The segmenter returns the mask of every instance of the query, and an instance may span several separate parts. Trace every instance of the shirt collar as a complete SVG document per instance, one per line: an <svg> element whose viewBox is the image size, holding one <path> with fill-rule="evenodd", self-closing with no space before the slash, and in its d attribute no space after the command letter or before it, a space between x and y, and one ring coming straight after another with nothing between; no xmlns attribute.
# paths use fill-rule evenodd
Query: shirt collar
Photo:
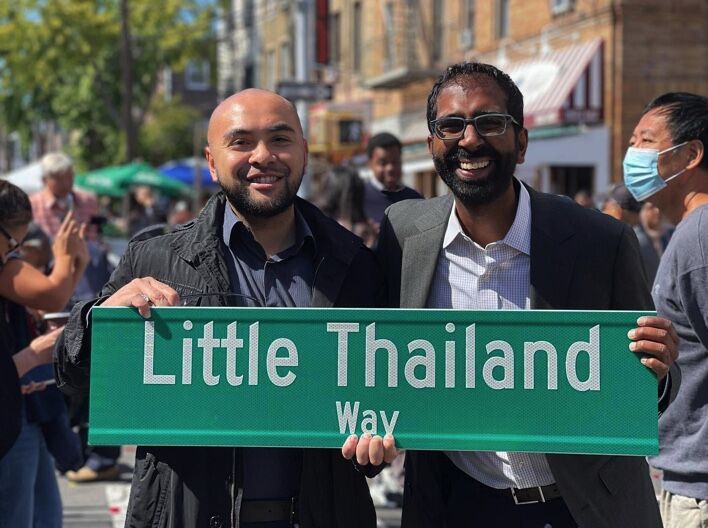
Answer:
<svg viewBox="0 0 708 528"><path fill-rule="evenodd" d="M523 184L519 184L519 198L515 218L509 230L501 242L527 255L530 255L531 221L530 194ZM443 241L443 248L446 248L459 236L467 237L461 226L453 203L451 211Z"/></svg>
<svg viewBox="0 0 708 528"><path fill-rule="evenodd" d="M310 240L313 247L315 246L315 240L309 226L297 207L295 207L295 243L291 248L294 248L296 252L300 250L307 240ZM243 223L233 210L228 201L226 201L225 206L224 219L222 231L222 238L227 247L230 247L230 243L233 229L238 225ZM283 251L288 251L289 248Z"/></svg>

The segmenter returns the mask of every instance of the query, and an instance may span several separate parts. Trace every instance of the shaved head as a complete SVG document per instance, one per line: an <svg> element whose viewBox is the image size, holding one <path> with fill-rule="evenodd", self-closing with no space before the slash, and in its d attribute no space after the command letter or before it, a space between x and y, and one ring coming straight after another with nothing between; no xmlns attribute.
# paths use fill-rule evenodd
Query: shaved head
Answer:
<svg viewBox="0 0 708 528"><path fill-rule="evenodd" d="M218 182L234 209L243 216L251 218L271 218L291 209L305 169L307 160L307 146L297 111L292 103L278 94L263 89L246 89L231 96L218 105L211 115L208 130L208 146L205 151L213 181Z"/></svg>
<svg viewBox="0 0 708 528"><path fill-rule="evenodd" d="M243 108L257 108L267 102L277 106L281 106L284 112L292 114L297 125L295 129L301 136L303 133L296 108L292 102L277 94L267 90L256 88L249 88L236 93L228 97L217 106L212 113L209 122L207 138L210 147L225 139L219 135L223 128L224 121L232 120L233 115L243 112Z"/></svg>

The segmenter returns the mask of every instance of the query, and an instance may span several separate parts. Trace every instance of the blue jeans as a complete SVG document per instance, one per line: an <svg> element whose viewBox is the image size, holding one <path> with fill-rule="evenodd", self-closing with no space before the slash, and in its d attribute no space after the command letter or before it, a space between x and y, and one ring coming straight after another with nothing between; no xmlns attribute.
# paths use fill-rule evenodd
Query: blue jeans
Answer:
<svg viewBox="0 0 708 528"><path fill-rule="evenodd" d="M29 423L23 418L22 431L12 448L0 460L0 526L18 528L62 528L62 504L54 468L54 462L48 450L40 426L35 423Z"/></svg>

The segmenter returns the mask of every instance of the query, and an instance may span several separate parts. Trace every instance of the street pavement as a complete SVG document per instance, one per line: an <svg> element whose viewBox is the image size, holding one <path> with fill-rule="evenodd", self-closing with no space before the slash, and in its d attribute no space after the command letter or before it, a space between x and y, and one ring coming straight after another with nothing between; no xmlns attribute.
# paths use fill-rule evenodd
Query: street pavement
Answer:
<svg viewBox="0 0 708 528"><path fill-rule="evenodd" d="M119 480L112 481L76 484L70 482L62 476L58 477L64 508L64 528L123 528L130 489L130 485L135 455L135 446L124 446L120 460L121 474ZM377 508L378 528L400 528L400 508L382 508Z"/></svg>

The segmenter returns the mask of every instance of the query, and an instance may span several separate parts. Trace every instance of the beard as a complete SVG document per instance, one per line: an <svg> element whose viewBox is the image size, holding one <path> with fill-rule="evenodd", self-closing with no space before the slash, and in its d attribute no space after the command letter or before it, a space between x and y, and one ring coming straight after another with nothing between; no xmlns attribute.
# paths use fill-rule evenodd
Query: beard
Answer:
<svg viewBox="0 0 708 528"><path fill-rule="evenodd" d="M475 206L490 203L503 194L510 184L515 170L517 153L515 148L514 152L501 153L485 145L471 152L457 146L442 157L433 156L434 165L439 176L450 189L454 196L463 204L469 206ZM494 164L494 170L489 176L482 180L466 181L461 179L454 173L460 165L460 161L473 161L478 157L489 157Z"/></svg>
<svg viewBox="0 0 708 528"><path fill-rule="evenodd" d="M269 198L263 196L255 199L251 194L246 176L250 169L246 168L239 171L234 179L228 180L217 175L221 187L227 199L235 210L247 217L268 218L278 215L288 209L294 202L303 174L295 181L291 181L291 172L288 168L281 171L281 176L284 183L283 188L276 194Z"/></svg>

